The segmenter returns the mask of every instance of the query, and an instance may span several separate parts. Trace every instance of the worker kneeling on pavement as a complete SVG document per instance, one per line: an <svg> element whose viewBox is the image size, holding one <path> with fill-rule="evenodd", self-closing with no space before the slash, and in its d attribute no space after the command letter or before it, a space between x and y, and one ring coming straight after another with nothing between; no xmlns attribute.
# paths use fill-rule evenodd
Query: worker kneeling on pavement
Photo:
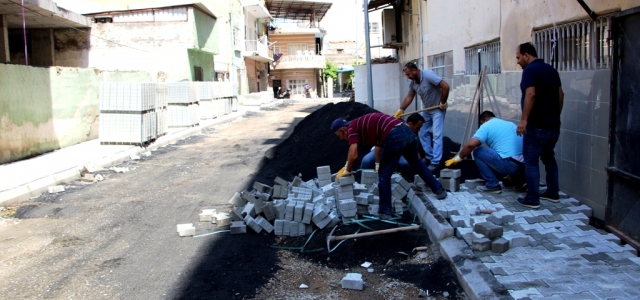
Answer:
<svg viewBox="0 0 640 300"><path fill-rule="evenodd" d="M417 137L407 125L392 116L381 113L370 113L348 122L341 118L334 120L330 129L342 140L348 140L349 146L347 163L338 173L338 178L351 175L353 166L358 156L358 143L367 146L377 146L382 148L380 159L380 166L378 174L379 181L378 186L380 201L380 210L381 218L390 218L392 213L391 196L391 176L401 156L405 158L414 171L419 175L436 195L438 199L445 199L447 194L442 185L434 178L432 173L424 163L418 159L417 150Z"/></svg>
<svg viewBox="0 0 640 300"><path fill-rule="evenodd" d="M485 186L478 186L476 189L481 192L501 193L502 189L497 179L508 175L518 178L524 178L524 161L522 153L523 145L522 137L517 135L515 131L517 127L514 123L497 118L491 111L484 111L480 116L480 127L457 156L445 162L445 166L449 167L459 162L473 152L473 157L478 167L479 171L486 182ZM488 147L477 147L484 143Z"/></svg>
<svg viewBox="0 0 640 300"><path fill-rule="evenodd" d="M360 169L375 169L376 173L379 171L380 155L382 148L374 146L369 153L364 156L361 163ZM413 113L406 119L406 125L417 135L425 121L425 119L418 113ZM415 174L405 158L401 156L397 165L397 169L402 175L404 177L412 180ZM422 159L424 156L424 152L418 139L417 145L418 157Z"/></svg>

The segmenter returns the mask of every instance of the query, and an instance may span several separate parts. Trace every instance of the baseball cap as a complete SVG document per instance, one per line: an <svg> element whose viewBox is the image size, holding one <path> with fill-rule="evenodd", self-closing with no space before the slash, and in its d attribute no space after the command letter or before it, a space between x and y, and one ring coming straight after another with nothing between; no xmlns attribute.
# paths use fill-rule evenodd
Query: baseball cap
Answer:
<svg viewBox="0 0 640 300"><path fill-rule="evenodd" d="M334 120L331 126L331 130L332 132L336 132L340 128L349 126L350 122L345 121L343 118L338 118Z"/></svg>

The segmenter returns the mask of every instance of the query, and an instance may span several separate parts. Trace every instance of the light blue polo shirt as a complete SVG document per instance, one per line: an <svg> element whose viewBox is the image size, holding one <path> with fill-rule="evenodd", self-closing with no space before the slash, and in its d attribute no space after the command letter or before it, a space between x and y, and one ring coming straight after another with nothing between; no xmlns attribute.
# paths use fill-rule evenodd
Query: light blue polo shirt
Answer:
<svg viewBox="0 0 640 300"><path fill-rule="evenodd" d="M521 161L523 144L523 138L516 133L517 127L514 123L494 117L480 126L473 137L497 152L502 159L512 157L520 161Z"/></svg>
<svg viewBox="0 0 640 300"><path fill-rule="evenodd" d="M409 84L409 89L419 95L422 101L424 108L431 107L438 105L441 99L442 94L442 90L438 86L443 79L437 75L433 72L429 70L421 70L421 79L419 85L412 80L411 80Z"/></svg>

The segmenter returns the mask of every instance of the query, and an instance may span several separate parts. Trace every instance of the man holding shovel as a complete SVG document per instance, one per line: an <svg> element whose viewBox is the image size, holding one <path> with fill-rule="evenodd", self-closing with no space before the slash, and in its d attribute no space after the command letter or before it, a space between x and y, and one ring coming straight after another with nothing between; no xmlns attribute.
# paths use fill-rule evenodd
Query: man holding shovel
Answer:
<svg viewBox="0 0 640 300"><path fill-rule="evenodd" d="M447 82L430 70L419 70L414 63L406 63L403 70L407 78L411 80L409 87L409 92L394 117L398 118L403 114L405 109L411 104L416 93L419 95L425 108L437 108L421 112L425 122L420 130L419 135L422 146L430 163L429 169L432 171L436 169L442 157L443 151L443 130L449 92L450 87ZM430 129L433 134L433 141L429 134Z"/></svg>
<svg viewBox="0 0 640 300"><path fill-rule="evenodd" d="M349 141L348 159L346 165L338 173L338 178L351 175L354 164L358 156L358 145L382 147L380 166L378 174L379 180L378 186L380 201L380 208L381 218L390 218L392 213L391 198L391 176L401 156L405 158L415 173L419 175L436 195L438 199L445 199L447 194L440 182L436 180L426 165L418 159L417 150L417 137L405 123L391 116L381 113L370 113L348 122L341 118L334 120L330 128L340 139Z"/></svg>

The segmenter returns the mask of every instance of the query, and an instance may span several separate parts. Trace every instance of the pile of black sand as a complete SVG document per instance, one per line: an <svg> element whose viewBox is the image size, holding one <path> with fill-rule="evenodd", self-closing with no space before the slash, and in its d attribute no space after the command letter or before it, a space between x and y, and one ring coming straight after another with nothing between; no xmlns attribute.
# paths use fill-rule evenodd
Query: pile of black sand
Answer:
<svg viewBox="0 0 640 300"><path fill-rule="evenodd" d="M377 111L363 104L356 102L340 102L338 103L330 103L310 114L297 124L290 136L276 147L274 152L270 153L262 162L260 169L256 175L256 180L270 185L277 175L286 180L292 180L297 174L302 174L302 179L306 181L317 177L317 167L329 165L333 174L345 165L347 159L348 143L339 139L330 129L331 124L336 118L341 117L348 121L360 116ZM359 147L359 156L354 169L359 168L361 158L370 151L371 147Z"/></svg>
<svg viewBox="0 0 640 300"><path fill-rule="evenodd" d="M277 176L289 181L299 174L302 174L302 179L306 181L317 177L317 167L329 165L333 174L343 167L347 159L348 143L339 139L330 129L330 125L336 118L341 117L348 121L366 114L377 111L366 105L356 102L340 102L338 103L330 103L310 114L297 124L290 136L269 152L262 161L260 169L255 176L255 180L270 185ZM454 156L460 148L460 144L453 142L449 137L444 137L443 158L438 168L434 174L439 177L439 170L445 167L444 162ZM481 178L476 165L472 160L463 160L454 167L462 170L461 182L467 179ZM359 169L361 158L370 152L371 147L359 146L359 157L353 169Z"/></svg>

